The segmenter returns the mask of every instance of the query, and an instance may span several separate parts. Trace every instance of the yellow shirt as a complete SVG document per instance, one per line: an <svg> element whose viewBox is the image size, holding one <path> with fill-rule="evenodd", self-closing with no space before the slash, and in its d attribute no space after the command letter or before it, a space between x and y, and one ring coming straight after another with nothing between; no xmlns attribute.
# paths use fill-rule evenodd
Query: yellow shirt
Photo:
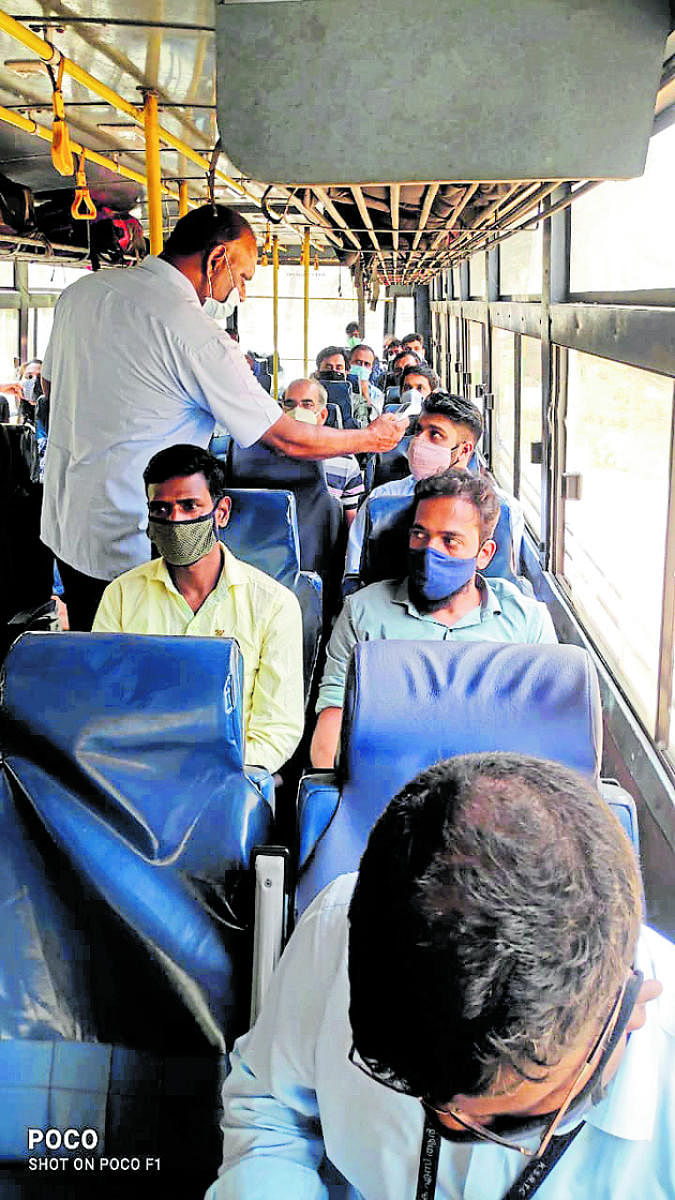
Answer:
<svg viewBox="0 0 675 1200"><path fill-rule="evenodd" d="M304 715L303 684L302 618L298 601L291 591L262 572L237 559L223 545L224 565L219 581L196 614L176 588L162 557L123 573L105 589L93 625L93 632L117 632L141 634L233 637L237 640L243 657L244 675L243 702L246 764L266 767L272 774L290 757L302 734Z"/></svg>

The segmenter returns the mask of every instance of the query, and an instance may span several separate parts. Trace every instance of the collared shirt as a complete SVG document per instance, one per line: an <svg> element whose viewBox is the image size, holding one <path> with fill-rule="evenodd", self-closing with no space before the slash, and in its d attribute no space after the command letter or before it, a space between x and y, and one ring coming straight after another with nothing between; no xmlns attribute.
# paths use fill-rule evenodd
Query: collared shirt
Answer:
<svg viewBox="0 0 675 1200"><path fill-rule="evenodd" d="M382 414L385 400L384 392L379 389L376 385L369 381L368 386L368 404L371 411L371 420Z"/></svg>
<svg viewBox="0 0 675 1200"><path fill-rule="evenodd" d="M262 572L236 558L223 545L224 567L216 586L195 614L177 589L162 558L148 562L119 577L105 589L93 626L93 632L234 637L242 652L244 671L243 708L246 764L266 767L273 774L290 756L301 738L304 716L303 683L302 619L298 601L291 591Z"/></svg>
<svg viewBox="0 0 675 1200"><path fill-rule="evenodd" d="M364 492L364 484L362 474L355 456L347 454L326 459L323 463L325 470L327 483L330 493L340 501L344 510L356 509Z"/></svg>
<svg viewBox="0 0 675 1200"><path fill-rule="evenodd" d="M366 525L366 509L364 504L359 511L350 528L346 555L345 574L358 574L359 570ZM500 501L507 503L511 513L513 553L515 563L519 564L522 539L524 531L524 518L522 508L518 501L493 483L494 489ZM416 482L413 476L410 474L402 479L394 480L378 486L371 491L370 496L376 497L395 496L413 496Z"/></svg>
<svg viewBox="0 0 675 1200"><path fill-rule="evenodd" d="M318 712L327 707L342 707L347 669L352 651L356 643L376 639L394 639L420 641L491 641L503 643L558 643L554 628L545 604L523 594L516 585L501 579L484 580L479 574L476 578L482 602L463 616L451 627L436 620L433 614L421 614L410 599L407 579L382 581L369 585L347 598L331 634L316 708Z"/></svg>
<svg viewBox="0 0 675 1200"><path fill-rule="evenodd" d="M356 875L341 876L318 896L301 919L275 973L255 1029L237 1042L231 1057L232 1071L224 1085L224 1157L219 1180L209 1189L206 1200L321 1200L340 1195L341 1200L406 1200L415 1196L423 1127L422 1105L373 1081L347 1060L351 1042L347 964L347 912ZM662 996L646 1005L646 1025L631 1033L622 1061L603 1101L588 1113L584 1127L537 1191L537 1200L673 1200L675 1185L675 948L651 929L642 928L636 964L647 978L657 978L665 985ZM500 1200L529 1161L516 1151L481 1142L460 1144L441 1142L435 1200ZM324 1183L324 1154L352 1186L333 1192ZM522 1143L534 1149L536 1136ZM425 1030L415 1031L422 1045Z"/></svg>
<svg viewBox="0 0 675 1200"><path fill-rule="evenodd" d="M206 448L217 420L245 447L258 440L281 416L277 403L258 384L238 345L203 311L193 285L180 271L163 260L150 256L139 267L99 271L77 281L65 290L56 305L52 333L43 364L43 374L51 383L50 429L45 468L42 538L58 557L84 574L106 581L143 562L147 556L147 512L142 475L151 455L172 444L189 443Z"/></svg>

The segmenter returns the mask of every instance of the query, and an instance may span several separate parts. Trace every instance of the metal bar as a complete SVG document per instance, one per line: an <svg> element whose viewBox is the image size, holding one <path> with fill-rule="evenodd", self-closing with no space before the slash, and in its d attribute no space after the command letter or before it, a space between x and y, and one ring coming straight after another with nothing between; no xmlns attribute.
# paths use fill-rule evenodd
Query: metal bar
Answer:
<svg viewBox="0 0 675 1200"><path fill-rule="evenodd" d="M36 25L45 26L49 24L115 26L183 31L185 32L214 33L214 26L208 25L195 25L170 21L155 21L132 18L102 17L85 17L77 15L65 16L59 14L50 16L42 14L35 15L15 14L11 18L18 22L27 22L29 26Z"/></svg>
<svg viewBox="0 0 675 1200"><path fill-rule="evenodd" d="M157 94L150 90L145 94L144 118L147 183L148 211L151 255L159 255L163 248L163 220L161 196L161 175L159 151Z"/></svg>
<svg viewBox="0 0 675 1200"><path fill-rule="evenodd" d="M392 184L390 188L390 207L392 230L393 249L392 264L393 271L395 274L399 247L399 217L400 195L401 188L399 184Z"/></svg>
<svg viewBox="0 0 675 1200"><path fill-rule="evenodd" d="M671 425L669 506L667 519L662 608L656 726L656 743L662 749L667 749L670 739L670 727L673 692L674 645L675 633L675 431L675 386Z"/></svg>
<svg viewBox="0 0 675 1200"><path fill-rule="evenodd" d="M19 295L18 347L19 357L22 363L29 359L28 340L29 306L28 279L28 264L23 261L15 263L14 272L14 283Z"/></svg>
<svg viewBox="0 0 675 1200"><path fill-rule="evenodd" d="M428 186L421 212L418 229L415 235L412 246L412 251L417 250L421 236L426 226L431 210L434 201L439 189L439 183L433 183Z"/></svg>
<svg viewBox="0 0 675 1200"><path fill-rule="evenodd" d="M384 260L370 214L364 199L361 187L357 185L352 185L351 190L357 205L360 214L363 220L371 240L382 266L385 276L385 281L389 283L387 272Z"/></svg>
<svg viewBox="0 0 675 1200"><path fill-rule="evenodd" d="M520 491L521 459L521 395L522 373L521 348L521 336L517 333L514 339L514 468L513 487L514 495L519 499Z"/></svg>
<svg viewBox="0 0 675 1200"><path fill-rule="evenodd" d="M278 400L279 367L278 338L279 329L278 324L279 282L279 245L278 238L275 234L273 238L273 393L275 400Z"/></svg>
<svg viewBox="0 0 675 1200"><path fill-rule="evenodd" d="M310 244L309 229L306 227L304 231L303 240L303 251L302 256L303 260L304 282L304 369L305 377L308 373L309 365L309 303L310 299L309 295L310 273Z"/></svg>
<svg viewBox="0 0 675 1200"><path fill-rule="evenodd" d="M337 223L344 231L349 240L356 249L360 249L360 243L345 220L339 212L328 195L325 189L313 185L312 189L317 197L321 202Z"/></svg>
<svg viewBox="0 0 675 1200"><path fill-rule="evenodd" d="M179 183L178 196L178 217L179 219L188 213L188 184L186 180L181 180Z"/></svg>
<svg viewBox="0 0 675 1200"><path fill-rule="evenodd" d="M552 463L552 541L550 561L553 572L562 577L564 565L564 523L565 517L564 500L562 494L562 477L565 470L567 431L566 421L567 411L568 352L566 348L555 346L555 374L554 407L552 419L553 446Z"/></svg>
<svg viewBox="0 0 675 1200"><path fill-rule="evenodd" d="M551 297L551 237L550 198L543 202L548 219L544 220L542 244L541 321L540 359L541 365L541 435L542 447L540 476L541 498L540 521L540 563L545 570L549 568L551 547L553 507L550 489L552 458L553 390L553 355L551 343L550 317Z"/></svg>

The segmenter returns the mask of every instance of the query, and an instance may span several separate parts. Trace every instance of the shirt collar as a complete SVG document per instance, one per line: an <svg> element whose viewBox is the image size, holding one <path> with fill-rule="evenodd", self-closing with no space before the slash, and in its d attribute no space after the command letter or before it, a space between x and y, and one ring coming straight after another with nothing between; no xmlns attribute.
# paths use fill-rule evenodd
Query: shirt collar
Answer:
<svg viewBox="0 0 675 1200"><path fill-rule="evenodd" d="M486 579L477 572L476 579L476 584L479 590L481 599L480 607L469 611L454 624L450 628L454 629L479 624L502 612L497 595ZM410 614L422 620L435 620L433 614L424 614L419 612L409 596L408 581L407 577L396 584L392 598L394 602L403 605Z"/></svg>
<svg viewBox="0 0 675 1200"><path fill-rule="evenodd" d="M217 584L209 596L216 596L229 589L245 583L245 575L242 564L222 542L220 542L224 559L224 566ZM154 578L164 586L166 590L183 598L173 582L165 560L161 557L151 562L154 569Z"/></svg>
<svg viewBox="0 0 675 1200"><path fill-rule="evenodd" d="M200 302L194 287L188 278L177 268L167 261L156 256L148 255L137 269L146 271L158 277L164 282L177 288L189 299L201 308Z"/></svg>

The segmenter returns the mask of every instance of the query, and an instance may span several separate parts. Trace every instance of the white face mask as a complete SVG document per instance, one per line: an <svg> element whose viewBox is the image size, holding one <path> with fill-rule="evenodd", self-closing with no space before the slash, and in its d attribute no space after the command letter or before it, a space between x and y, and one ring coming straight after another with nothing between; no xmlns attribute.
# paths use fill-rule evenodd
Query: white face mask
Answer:
<svg viewBox="0 0 675 1200"><path fill-rule="evenodd" d="M422 406L423 396L416 388L407 388L401 395L401 407L405 406L405 415L409 416L418 415L422 410Z"/></svg>
<svg viewBox="0 0 675 1200"><path fill-rule="evenodd" d="M231 315L241 302L240 293L235 285L227 253L224 247L226 261L233 286L231 291L224 301L218 301L212 296L211 274L207 276L209 291L209 295L202 306L205 313L216 320L225 320Z"/></svg>
<svg viewBox="0 0 675 1200"><path fill-rule="evenodd" d="M298 422L314 425L318 425L318 414L312 410L305 409L299 406L291 410L285 410L288 415Z"/></svg>

